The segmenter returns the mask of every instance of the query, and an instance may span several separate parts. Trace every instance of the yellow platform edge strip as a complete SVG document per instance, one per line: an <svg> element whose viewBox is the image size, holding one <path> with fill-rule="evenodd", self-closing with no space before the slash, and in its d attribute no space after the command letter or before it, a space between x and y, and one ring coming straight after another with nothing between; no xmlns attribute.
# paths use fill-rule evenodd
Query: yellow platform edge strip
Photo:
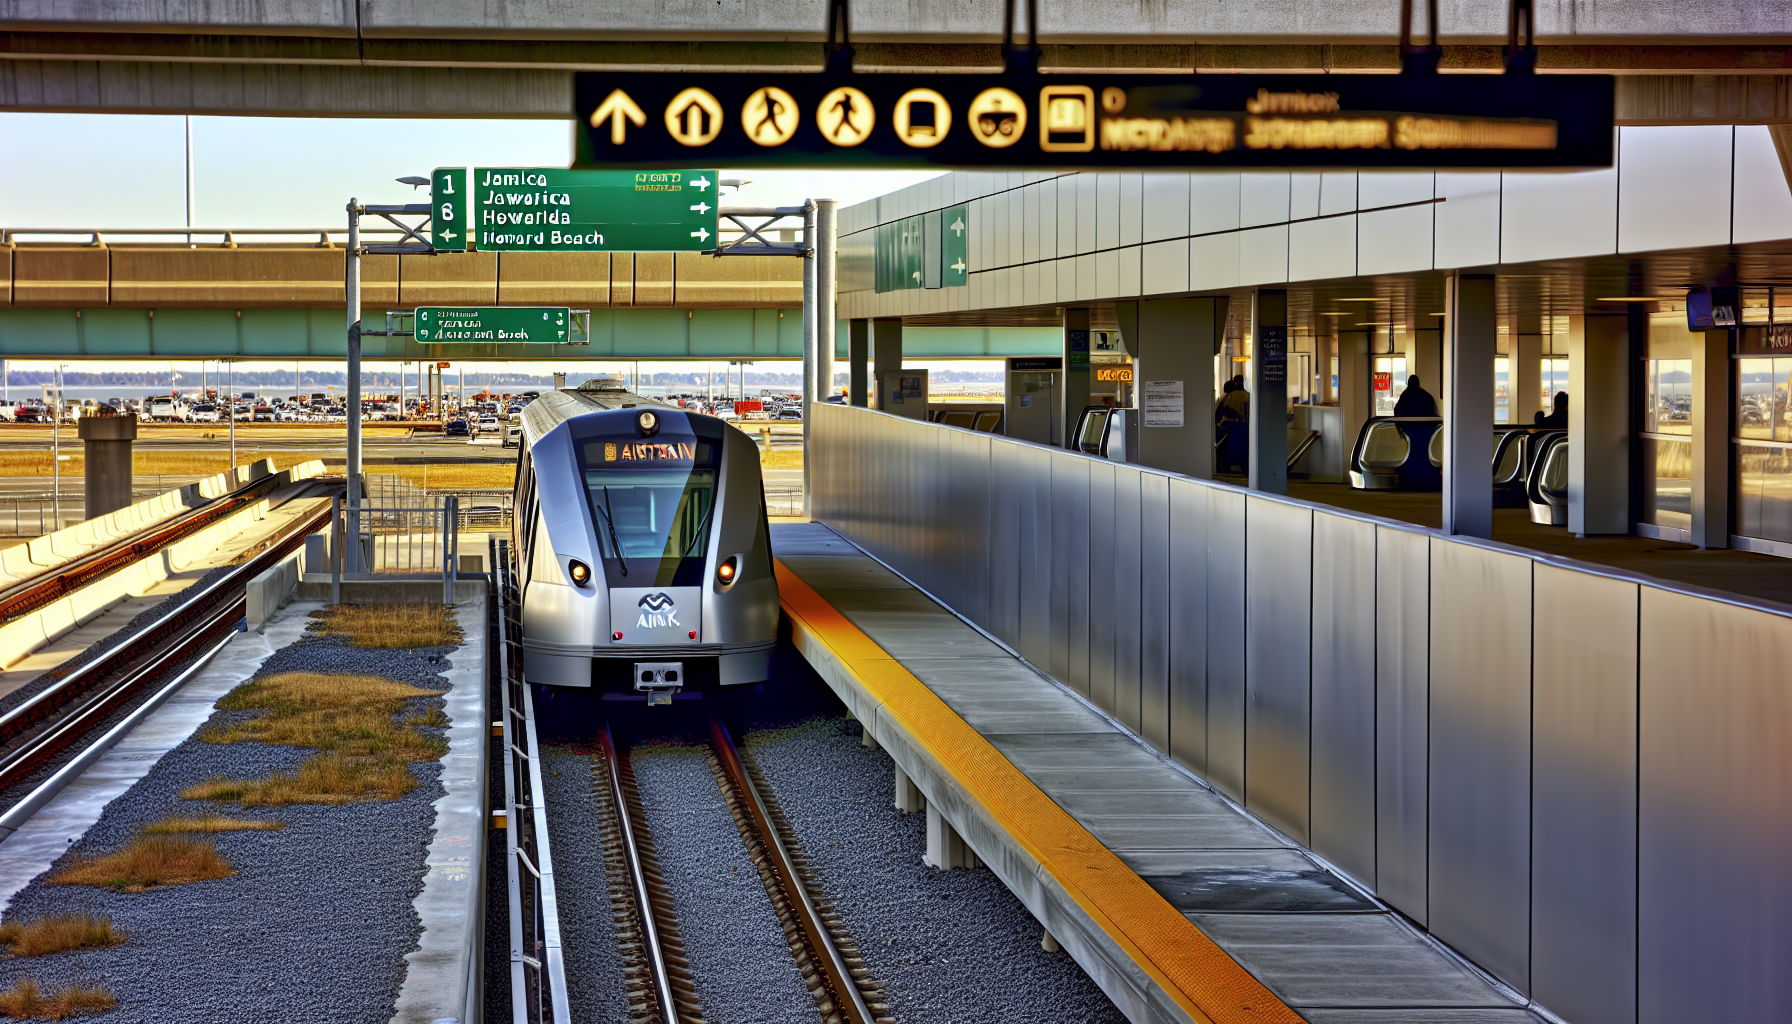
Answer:
<svg viewBox="0 0 1792 1024"><path fill-rule="evenodd" d="M1303 1020L1210 939L1057 804L933 692L781 562L773 560L783 611L795 630L828 650L987 811L1166 993L1193 1018L1215 1024L1278 1024Z"/></svg>

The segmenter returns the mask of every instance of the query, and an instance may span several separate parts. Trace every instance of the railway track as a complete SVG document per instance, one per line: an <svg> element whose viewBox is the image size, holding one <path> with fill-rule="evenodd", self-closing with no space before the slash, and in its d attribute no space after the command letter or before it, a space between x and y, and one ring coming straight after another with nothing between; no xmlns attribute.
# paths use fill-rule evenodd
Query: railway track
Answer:
<svg viewBox="0 0 1792 1024"><path fill-rule="evenodd" d="M511 1003L515 1024L545 1024L570 1020L545 805L531 694L521 678L507 543L493 541L494 596L500 598L495 631L505 764L505 822L510 868ZM892 1024L879 987L872 981L843 925L823 897L800 844L768 787L719 719L711 719L706 753L712 770L766 891L823 1024ZM633 1024L705 1024L695 984L695 968L687 961L671 896L663 878L628 752L617 744L607 721L594 736L594 773L603 858Z"/></svg>
<svg viewBox="0 0 1792 1024"><path fill-rule="evenodd" d="M184 591L177 604L126 640L79 666L49 672L50 683L0 717L0 791L19 783L86 737L116 712L192 658L213 651L229 638L244 613L245 583L302 546L304 536L328 524L330 513L327 507L286 527L254 556L210 580Z"/></svg>
<svg viewBox="0 0 1792 1024"><path fill-rule="evenodd" d="M278 474L271 474L213 501L39 574L0 591L0 624L9 623L39 608L43 607L232 515L271 492L278 485Z"/></svg>

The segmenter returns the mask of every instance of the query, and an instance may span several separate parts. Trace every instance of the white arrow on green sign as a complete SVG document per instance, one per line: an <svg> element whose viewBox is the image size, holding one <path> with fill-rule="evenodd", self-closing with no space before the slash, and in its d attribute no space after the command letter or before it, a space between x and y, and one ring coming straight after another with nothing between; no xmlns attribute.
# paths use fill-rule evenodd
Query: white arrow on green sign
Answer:
<svg viewBox="0 0 1792 1024"><path fill-rule="evenodd" d="M558 168L474 168L463 181L441 168L431 177L438 190L451 187L465 192L461 209L469 219L474 247L486 251L702 251L716 248L718 183L716 170L593 171ZM441 210L444 196L433 196L434 205Z"/></svg>
<svg viewBox="0 0 1792 1024"><path fill-rule="evenodd" d="M415 312L415 340L421 344L568 344L571 327L571 311L565 307L418 307Z"/></svg>

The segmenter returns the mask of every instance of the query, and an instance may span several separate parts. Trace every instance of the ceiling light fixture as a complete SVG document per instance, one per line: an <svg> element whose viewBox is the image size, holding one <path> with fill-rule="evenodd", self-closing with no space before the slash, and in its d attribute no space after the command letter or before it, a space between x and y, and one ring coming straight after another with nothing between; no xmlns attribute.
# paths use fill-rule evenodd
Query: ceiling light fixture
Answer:
<svg viewBox="0 0 1792 1024"><path fill-rule="evenodd" d="M1670 297L1629 296L1631 297L1606 297L1594 299L1597 302L1630 303L1671 301Z"/></svg>
<svg viewBox="0 0 1792 1024"><path fill-rule="evenodd" d="M1342 302L1388 302L1392 300L1376 297L1344 297L1334 300Z"/></svg>

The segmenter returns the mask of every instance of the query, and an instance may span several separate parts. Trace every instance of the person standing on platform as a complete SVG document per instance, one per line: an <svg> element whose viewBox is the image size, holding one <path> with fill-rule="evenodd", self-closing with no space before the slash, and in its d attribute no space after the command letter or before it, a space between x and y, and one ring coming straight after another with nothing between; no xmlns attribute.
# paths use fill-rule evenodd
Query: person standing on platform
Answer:
<svg viewBox="0 0 1792 1024"><path fill-rule="evenodd" d="M1393 415L1397 417L1439 417L1438 407L1434 397L1422 387L1419 376L1415 374L1410 376L1404 389L1395 406Z"/></svg>

